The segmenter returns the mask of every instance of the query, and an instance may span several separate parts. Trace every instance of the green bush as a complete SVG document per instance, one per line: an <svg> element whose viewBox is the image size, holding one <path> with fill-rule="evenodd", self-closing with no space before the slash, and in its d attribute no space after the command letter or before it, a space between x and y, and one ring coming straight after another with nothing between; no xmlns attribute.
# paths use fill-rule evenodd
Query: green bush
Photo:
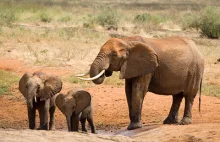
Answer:
<svg viewBox="0 0 220 142"><path fill-rule="evenodd" d="M92 16L93 15L88 15L88 19L86 21L83 25L83 27L88 28L94 28L97 23L97 21L96 17Z"/></svg>
<svg viewBox="0 0 220 142"><path fill-rule="evenodd" d="M13 22L17 20L17 17L15 11L8 9L9 10L3 9L5 10L0 10L0 17L1 21L0 19L0 25L11 25L12 23Z"/></svg>
<svg viewBox="0 0 220 142"><path fill-rule="evenodd" d="M0 95L5 94L11 94L10 92L13 85L18 82L19 78L15 75L12 74L12 73L2 70L0 70Z"/></svg>
<svg viewBox="0 0 220 142"><path fill-rule="evenodd" d="M112 9L108 8L100 12L96 19L97 23L102 26L105 27L114 26L112 27L117 27L120 21L119 14L116 10L111 8Z"/></svg>
<svg viewBox="0 0 220 142"><path fill-rule="evenodd" d="M201 11L198 15L197 13L195 14L189 13L185 14L181 20L182 21L182 25L183 29L192 28L194 28L201 31L201 33L203 36L207 36L209 38L216 39L220 37L220 11L215 7L206 7L205 9L201 10Z"/></svg>
<svg viewBox="0 0 220 142"><path fill-rule="evenodd" d="M157 24L167 21L167 17L164 15L153 15L146 13L142 14L140 14L136 15L134 19L134 23L138 23L141 24L145 23L150 22L154 24Z"/></svg>
<svg viewBox="0 0 220 142"><path fill-rule="evenodd" d="M190 29L194 29L194 28L198 31L200 27L200 17L198 15L190 13L186 13L181 19L182 26L183 30Z"/></svg>
<svg viewBox="0 0 220 142"><path fill-rule="evenodd" d="M51 22L52 18L48 15L50 14L45 13L41 13L40 16L41 21L44 22Z"/></svg>
<svg viewBox="0 0 220 142"><path fill-rule="evenodd" d="M62 22L66 22L71 21L72 17L69 15L62 17L58 20Z"/></svg>
<svg viewBox="0 0 220 142"><path fill-rule="evenodd" d="M215 39L219 38L220 36L220 11L218 10L214 7L207 7L204 11L201 17L200 22L201 20L200 24L201 34L210 38Z"/></svg>
<svg viewBox="0 0 220 142"><path fill-rule="evenodd" d="M139 14L135 16L134 21L136 23L141 24L147 22L149 22L151 19L151 15L147 13L143 13L145 14Z"/></svg>
<svg viewBox="0 0 220 142"><path fill-rule="evenodd" d="M220 97L220 86L216 84L210 83L203 83L202 88L202 93L208 96Z"/></svg>

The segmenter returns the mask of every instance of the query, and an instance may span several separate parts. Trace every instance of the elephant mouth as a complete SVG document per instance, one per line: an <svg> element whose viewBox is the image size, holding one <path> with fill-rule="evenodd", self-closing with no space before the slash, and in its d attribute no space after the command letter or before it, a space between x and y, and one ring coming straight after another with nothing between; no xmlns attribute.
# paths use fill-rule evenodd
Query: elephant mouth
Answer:
<svg viewBox="0 0 220 142"><path fill-rule="evenodd" d="M111 70L111 64L107 70L105 70L105 74L102 75L105 75L107 77L111 76L113 72L112 68Z"/></svg>

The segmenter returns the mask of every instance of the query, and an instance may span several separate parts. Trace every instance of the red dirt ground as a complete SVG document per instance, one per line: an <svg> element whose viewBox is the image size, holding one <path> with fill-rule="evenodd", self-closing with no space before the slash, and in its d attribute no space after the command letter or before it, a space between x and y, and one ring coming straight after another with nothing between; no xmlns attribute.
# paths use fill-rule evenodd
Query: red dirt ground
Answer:
<svg viewBox="0 0 220 142"><path fill-rule="evenodd" d="M125 94L124 87L120 88L107 85L94 85L88 88L83 88L92 94L93 98L94 116L94 120L98 131L109 130L116 132L117 129L123 129L129 124L128 109ZM22 95L18 91L18 84L12 89L17 94L13 96L0 96L0 128L7 129L11 128L16 129L28 129L28 123L26 105L25 101ZM142 117L142 121L145 126L155 126L159 127L168 114L171 105L172 97L168 96L156 95L152 93L147 93L143 106ZM189 125L189 127L196 127L199 131L199 129L204 130L204 126L208 125L206 129L210 129L216 127L216 125L220 123L220 99L214 97L206 96L202 96L201 113L199 113L198 108L198 96L197 96L194 103L193 110L193 124ZM28 67L24 65L21 61L13 60L0 59L0 69L7 70L18 73L21 76L24 72L29 71L33 72L42 68L35 67ZM66 125L65 118L57 108L55 123L58 130L62 129L67 130ZM44 67L42 71L58 75L62 75L71 74L71 71L55 68L48 68ZM81 87L83 86L70 84L64 82L64 88L62 92L66 92L72 88ZM180 110L179 119L181 119L183 112L184 101L183 100ZM163 128L171 127L175 127L174 130L182 126L171 125L163 125ZM216 137L220 139L220 135L213 133L212 138L216 138ZM206 140L216 140L214 139L203 139ZM216 133L220 134L220 130ZM199 136L203 136L202 132ZM185 129L185 126L181 127ZM187 128L184 132L187 132ZM145 129L140 130L144 131Z"/></svg>

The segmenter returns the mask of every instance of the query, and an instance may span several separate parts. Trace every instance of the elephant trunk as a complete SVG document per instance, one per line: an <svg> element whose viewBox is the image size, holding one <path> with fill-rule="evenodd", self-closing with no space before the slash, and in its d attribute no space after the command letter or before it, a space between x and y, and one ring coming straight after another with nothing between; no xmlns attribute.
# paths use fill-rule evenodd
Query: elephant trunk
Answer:
<svg viewBox="0 0 220 142"><path fill-rule="evenodd" d="M100 52L97 56L93 63L92 64L90 70L90 76L91 78L98 75L102 70L106 70L109 66L108 58L107 57L104 53ZM96 84L100 84L103 83L104 79L105 79L105 75L103 75L98 78L92 81Z"/></svg>
<svg viewBox="0 0 220 142"><path fill-rule="evenodd" d="M37 91L37 89L35 88L30 88L32 89L28 89L27 94L28 94L27 97L27 104L28 108L33 108L33 102L36 101Z"/></svg>
<svg viewBox="0 0 220 142"><path fill-rule="evenodd" d="M27 107L32 109L33 107L33 99L27 99Z"/></svg>
<svg viewBox="0 0 220 142"><path fill-rule="evenodd" d="M68 131L71 131L71 116L66 116L67 125L68 127Z"/></svg>

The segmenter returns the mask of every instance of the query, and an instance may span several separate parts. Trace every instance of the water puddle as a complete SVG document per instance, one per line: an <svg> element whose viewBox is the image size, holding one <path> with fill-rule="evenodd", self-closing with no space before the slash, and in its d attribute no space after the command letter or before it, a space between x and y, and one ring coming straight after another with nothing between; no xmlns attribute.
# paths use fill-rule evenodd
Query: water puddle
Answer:
<svg viewBox="0 0 220 142"><path fill-rule="evenodd" d="M101 130L98 131L98 134L107 135L109 136L120 135L131 137L142 132L148 131L159 127L162 125L160 124L154 124L152 125L145 125L141 128L133 130L127 130L127 127L122 128L118 130L109 131Z"/></svg>

